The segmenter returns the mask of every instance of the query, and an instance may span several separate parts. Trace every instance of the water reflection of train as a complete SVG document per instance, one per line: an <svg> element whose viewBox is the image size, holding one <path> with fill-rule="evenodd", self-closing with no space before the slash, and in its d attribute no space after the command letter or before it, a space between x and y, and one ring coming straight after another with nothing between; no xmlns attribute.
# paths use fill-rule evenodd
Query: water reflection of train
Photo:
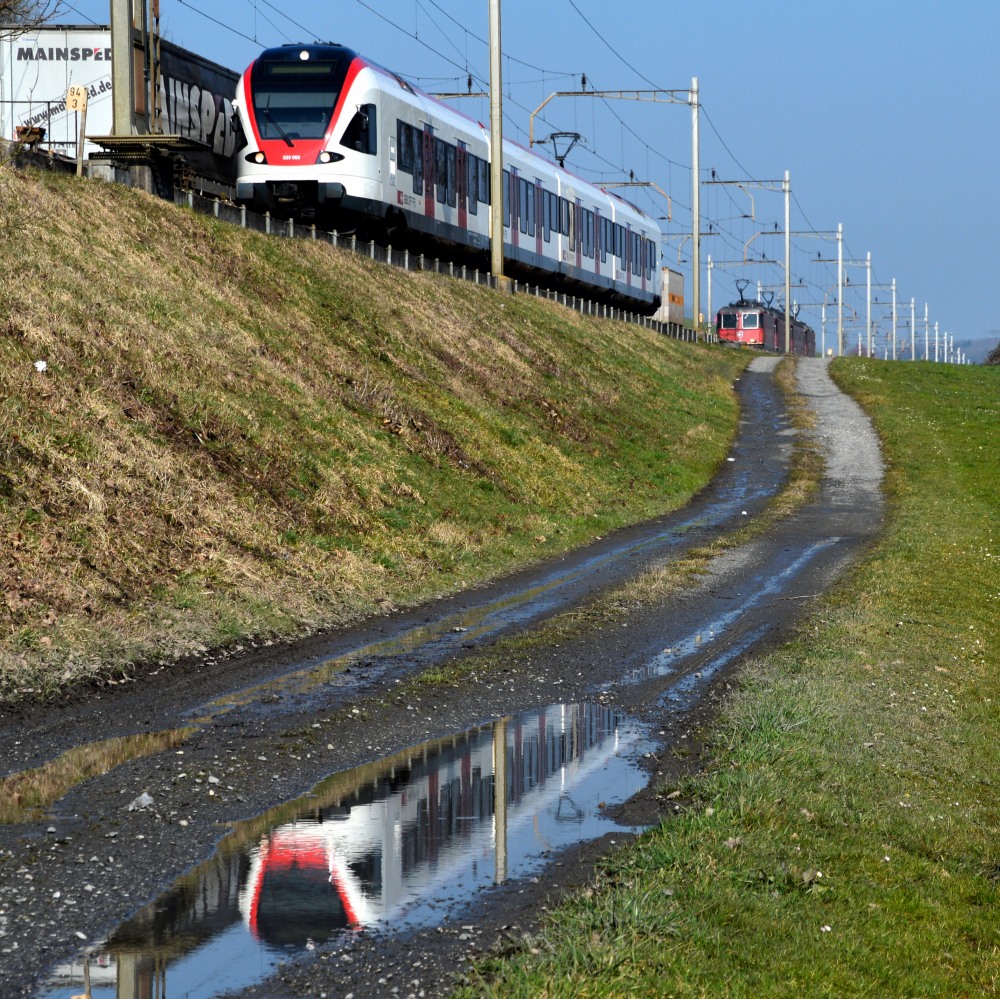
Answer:
<svg viewBox="0 0 1000 999"><path fill-rule="evenodd" d="M505 841L520 822L528 825L540 851L552 841L548 825L583 820L568 788L586 771L603 766L620 747L615 713L596 705L556 705L544 711L473 730L463 736L415 754L353 790L266 834L254 852L239 904L252 933L276 945L296 944L339 928L366 926L405 916L433 886L454 891L464 879L504 880ZM505 770L505 795L496 796L500 768Z"/></svg>
<svg viewBox="0 0 1000 999"><path fill-rule="evenodd" d="M589 703L552 706L478 727L327 778L308 795L241 824L221 843L215 857L180 879L173 888L119 927L91 960L95 999L129 996L142 999L175 994L196 997L239 992L264 977L285 952L334 937L343 930L392 921L392 925L439 923L449 901L460 905L480 888L539 867L546 851L597 837L610 828L596 804L621 801L645 782L632 758L642 737L641 727L609 708ZM64 997L80 978L79 966L56 968L46 995ZM93 962L105 961L101 973Z"/></svg>

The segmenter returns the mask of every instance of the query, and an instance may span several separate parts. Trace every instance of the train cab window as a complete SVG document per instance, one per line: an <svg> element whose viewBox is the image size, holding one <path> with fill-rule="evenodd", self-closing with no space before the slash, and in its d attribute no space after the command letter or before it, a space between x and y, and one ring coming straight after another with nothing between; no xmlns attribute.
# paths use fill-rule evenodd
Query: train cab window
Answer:
<svg viewBox="0 0 1000 999"><path fill-rule="evenodd" d="M340 94L349 67L346 58L315 59L308 62L292 61L283 54L274 57L257 59L252 70L253 110L262 139L272 139L323 138Z"/></svg>
<svg viewBox="0 0 1000 999"><path fill-rule="evenodd" d="M746 312L742 314L742 325L744 329L758 329L760 325L759 321L760 317L758 313L754 312Z"/></svg>
<svg viewBox="0 0 1000 999"><path fill-rule="evenodd" d="M728 330L733 330L737 329L737 315L734 313L722 313L721 316L720 328Z"/></svg>
<svg viewBox="0 0 1000 999"><path fill-rule="evenodd" d="M370 155L377 155L377 113L375 104L366 104L359 107L349 123L341 140L341 145L354 150Z"/></svg>

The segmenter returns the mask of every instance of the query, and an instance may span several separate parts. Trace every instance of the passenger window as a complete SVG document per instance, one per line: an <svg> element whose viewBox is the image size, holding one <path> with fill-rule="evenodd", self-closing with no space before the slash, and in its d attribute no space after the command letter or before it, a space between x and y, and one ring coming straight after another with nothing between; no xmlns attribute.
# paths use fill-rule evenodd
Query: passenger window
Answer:
<svg viewBox="0 0 1000 999"><path fill-rule="evenodd" d="M414 161L413 138L414 129L408 124L400 120L397 124L398 167L400 171L412 174Z"/></svg>

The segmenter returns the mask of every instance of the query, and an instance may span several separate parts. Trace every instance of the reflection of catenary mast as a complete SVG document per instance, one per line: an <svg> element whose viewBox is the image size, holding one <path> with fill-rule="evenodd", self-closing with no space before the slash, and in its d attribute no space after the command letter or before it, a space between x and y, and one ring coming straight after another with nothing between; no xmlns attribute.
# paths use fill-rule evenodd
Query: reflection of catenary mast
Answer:
<svg viewBox="0 0 1000 999"><path fill-rule="evenodd" d="M637 733L622 740L618 713L597 704L557 705L477 728L326 779L308 796L241 825L223 842L216 857L180 880L175 889L118 929L108 941L107 955L117 959L119 995L151 999L164 994L167 966L243 921L261 943L285 949L328 938L340 929L419 917L422 899L445 888L478 887L507 877L507 841L516 834L538 854L584 817L568 797L581 779L603 768Z"/></svg>

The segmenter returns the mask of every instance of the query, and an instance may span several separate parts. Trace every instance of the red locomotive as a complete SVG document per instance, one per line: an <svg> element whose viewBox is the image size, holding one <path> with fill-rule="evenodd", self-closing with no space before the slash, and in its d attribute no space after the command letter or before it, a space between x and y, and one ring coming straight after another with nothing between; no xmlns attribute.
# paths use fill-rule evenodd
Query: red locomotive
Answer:
<svg viewBox="0 0 1000 999"><path fill-rule="evenodd" d="M785 353L785 312L759 300L748 300L742 296L746 285L738 285L741 296L740 300L719 309L716 318L716 329L721 342L754 347L778 353ZM794 313L791 317L788 349L791 353L806 356L816 356L816 338L814 329L799 321Z"/></svg>

